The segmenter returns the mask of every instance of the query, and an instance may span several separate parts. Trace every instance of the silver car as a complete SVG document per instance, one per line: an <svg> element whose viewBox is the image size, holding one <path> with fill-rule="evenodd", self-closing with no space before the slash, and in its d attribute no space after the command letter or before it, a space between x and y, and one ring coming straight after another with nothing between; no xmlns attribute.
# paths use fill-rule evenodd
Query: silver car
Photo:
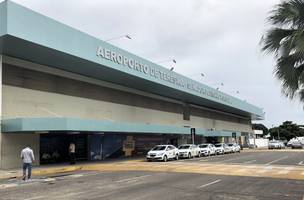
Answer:
<svg viewBox="0 0 304 200"><path fill-rule="evenodd" d="M272 141L269 141L268 145L268 149L280 149L285 148L285 146L283 142L275 140L270 140Z"/></svg>

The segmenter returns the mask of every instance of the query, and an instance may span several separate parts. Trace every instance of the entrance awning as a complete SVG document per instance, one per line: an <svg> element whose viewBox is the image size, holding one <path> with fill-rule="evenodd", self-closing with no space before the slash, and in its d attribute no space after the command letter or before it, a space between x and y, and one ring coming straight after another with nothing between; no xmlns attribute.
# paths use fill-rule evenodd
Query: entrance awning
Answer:
<svg viewBox="0 0 304 200"><path fill-rule="evenodd" d="M216 130L209 130L198 128L196 128L196 132L198 135L202 135L206 137L240 137L241 135L241 133L236 131L232 131Z"/></svg>
<svg viewBox="0 0 304 200"><path fill-rule="evenodd" d="M17 118L15 119L8 119L2 120L2 133L34 132L60 131L70 131L77 132L75 131L92 132L117 132L122 133L126 132L133 133L144 133L167 134L190 134L190 127L167 126L163 125L148 124L132 123L120 122L97 120L78 119L72 118Z"/></svg>

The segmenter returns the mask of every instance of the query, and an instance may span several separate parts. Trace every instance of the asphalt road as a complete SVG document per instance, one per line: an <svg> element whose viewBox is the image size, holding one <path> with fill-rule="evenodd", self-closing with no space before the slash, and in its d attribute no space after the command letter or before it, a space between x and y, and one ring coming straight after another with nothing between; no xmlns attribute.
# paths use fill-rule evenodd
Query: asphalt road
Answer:
<svg viewBox="0 0 304 200"><path fill-rule="evenodd" d="M246 200L259 199L264 200L269 199L283 200L287 199L294 200L302 200L303 196L304 181L296 181L276 179L226 176L202 175L187 173L179 173L123 172L93 173L72 175L37 181L37 180L19 185L18 187L13 187L0 190L0 196L1 200L33 200L48 199L52 200L65 199L86 199L95 200L99 199L124 200L128 199L137 200L142 199L149 200L162 199L160 200L175 199L191 200L202 199L235 199Z"/></svg>
<svg viewBox="0 0 304 200"><path fill-rule="evenodd" d="M141 163L151 165L153 167L160 165L178 168L188 163L189 168L189 172L143 171L115 171L82 171L69 174L57 174L46 177L35 177L33 181L26 182L19 180L11 180L0 182L0 200L27 200L80 199L97 200L101 199L122 200L128 199L137 200L153 200L157 199L161 200L174 199L190 200L194 199L245 200L253 200L258 199L263 200L270 199L283 200L287 199L294 200L303 200L304 196L304 181L288 179L263 177L237 176L225 174L205 174L191 173L191 165L198 165L203 163L216 164L215 166L222 166L234 164L244 168L239 170L245 170L256 165L265 165L265 168L275 168L276 165L286 165L286 169L292 166L302 167L301 163L304 159L304 152L283 152L272 151L268 152L246 152L221 156L215 156L191 159L187 159L165 163L151 163L137 161L140 167ZM130 162L130 165L137 165L137 162ZM277 173L289 173L283 170ZM304 172L304 168L299 173L300 175ZM129 162L122 165L127 167ZM260 174L269 173L266 171Z"/></svg>
<svg viewBox="0 0 304 200"><path fill-rule="evenodd" d="M200 161L201 162L227 163L234 164L232 163L239 164L250 164L273 165L294 165L299 166L303 165L304 167L304 151L277 151L272 151L250 152L246 152L230 154L220 155L207 157L197 158L190 160L181 160L178 162L196 162Z"/></svg>

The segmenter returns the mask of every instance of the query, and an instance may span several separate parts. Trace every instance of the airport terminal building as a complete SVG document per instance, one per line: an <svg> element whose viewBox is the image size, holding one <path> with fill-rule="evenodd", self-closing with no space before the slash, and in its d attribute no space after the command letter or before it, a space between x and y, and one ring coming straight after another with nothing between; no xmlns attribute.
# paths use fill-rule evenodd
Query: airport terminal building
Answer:
<svg viewBox="0 0 304 200"><path fill-rule="evenodd" d="M212 142L239 142L245 146L248 134L252 133L251 120L258 120L264 118L263 110L251 104L200 83L96 38L9 1L5 1L0 4L0 45L1 49L0 64L1 103L0 168L11 168L20 166L20 150L29 144L34 151L39 164L65 162L68 158L68 147L70 142L74 142L76 146L76 160L98 160L117 157L143 154L155 144L172 144L177 145L191 142L191 130L195 135L195 143Z"/></svg>

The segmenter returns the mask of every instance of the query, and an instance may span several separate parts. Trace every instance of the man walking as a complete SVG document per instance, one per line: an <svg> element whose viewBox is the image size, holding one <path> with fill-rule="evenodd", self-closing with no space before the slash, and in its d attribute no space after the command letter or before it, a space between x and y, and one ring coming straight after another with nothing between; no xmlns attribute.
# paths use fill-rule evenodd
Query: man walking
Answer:
<svg viewBox="0 0 304 200"><path fill-rule="evenodd" d="M23 162L23 178L21 179L26 180L26 172L29 172L27 173L28 175L28 179L30 179L31 178L32 164L35 160L33 152L33 150L29 148L31 147L28 147L28 146L22 150L21 153L21 158Z"/></svg>

